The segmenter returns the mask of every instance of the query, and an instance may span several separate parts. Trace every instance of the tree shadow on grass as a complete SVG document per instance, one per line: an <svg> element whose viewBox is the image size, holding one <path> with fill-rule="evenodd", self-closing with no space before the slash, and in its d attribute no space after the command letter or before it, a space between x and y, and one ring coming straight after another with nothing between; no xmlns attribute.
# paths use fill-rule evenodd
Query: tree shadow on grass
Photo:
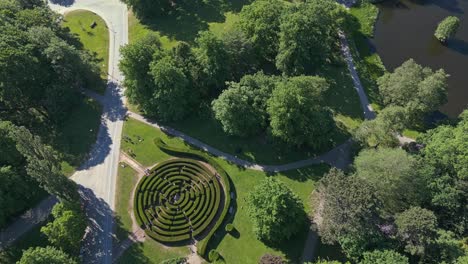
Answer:
<svg viewBox="0 0 468 264"><path fill-rule="evenodd" d="M213 22L225 22L225 17L220 7L204 4L203 5L188 7L184 9L179 9L172 14L165 16L150 16L140 18L141 23L148 27L151 30L160 32L163 35L167 36L171 39L193 43L199 32L210 29L208 23Z"/></svg>
<svg viewBox="0 0 468 264"><path fill-rule="evenodd" d="M128 249L125 251L119 260L115 261L115 263L120 263L127 264L125 263L140 264L148 264L155 263L145 255L143 251L143 243L138 242L134 244Z"/></svg>

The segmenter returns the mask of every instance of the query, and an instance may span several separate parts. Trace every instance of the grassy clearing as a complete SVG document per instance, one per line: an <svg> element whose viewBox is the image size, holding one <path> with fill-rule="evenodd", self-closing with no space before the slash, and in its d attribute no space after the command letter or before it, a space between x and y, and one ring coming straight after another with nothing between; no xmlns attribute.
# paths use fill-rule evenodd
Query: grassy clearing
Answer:
<svg viewBox="0 0 468 264"><path fill-rule="evenodd" d="M149 33L153 32L154 33L158 34L163 48L169 49L173 47L177 44L177 40L173 39L171 39L167 36L163 36L158 32L153 30L141 23L137 17L132 13L134 12L129 12L128 25L129 23L129 42L131 43L138 40L142 38Z"/></svg>
<svg viewBox="0 0 468 264"><path fill-rule="evenodd" d="M44 247L50 245L47 239L47 237L40 232L41 227L45 226L49 222L47 220L37 225L29 231L23 235L13 244L9 247L2 251L0 251L0 263L15 263L20 260L21 257L24 250L26 250L31 247Z"/></svg>
<svg viewBox="0 0 468 264"><path fill-rule="evenodd" d="M227 12L226 14L225 12L225 21L220 23L221 22L215 22L209 23L209 30L215 34L216 36L221 37L223 33L232 29L239 20L239 15L231 12Z"/></svg>
<svg viewBox="0 0 468 264"><path fill-rule="evenodd" d="M415 130L407 129L405 129L402 134L403 134L403 136L414 139L416 139L423 133Z"/></svg>
<svg viewBox="0 0 468 264"><path fill-rule="evenodd" d="M297 194L303 200L305 212L310 212L310 195L317 180L328 170L328 166L324 165L314 166L286 172L270 175L260 171L248 170L239 167L219 158L214 158L224 168L231 178L236 196L236 212L233 219L234 226L239 231L239 235L233 236L220 231L209 248L217 248L220 253L227 263L255 263L265 253L272 253L284 256L296 263L300 257L307 232L306 229L286 243L276 248L269 247L256 239L252 231L252 224L247 212L246 199L250 191L266 177L276 177L283 182ZM129 118L124 125L124 135L129 136L131 140L123 143L123 150L135 153L135 159L145 165L153 164L167 159L171 157L163 152L153 144L153 139L160 138L167 144L180 148L191 148L180 139L167 136L160 130ZM158 263L156 262L145 262L152 258L150 254L157 254L151 251L163 250L157 248L158 243L146 243L131 248L122 259L120 263ZM171 253L174 251L164 249L162 254Z"/></svg>
<svg viewBox="0 0 468 264"><path fill-rule="evenodd" d="M155 241L149 238L143 243L138 243L131 246L122 256L117 262L121 264L126 264L130 263L135 264L159 264L163 261L169 259L180 257L185 257L190 254L188 247L166 247Z"/></svg>
<svg viewBox="0 0 468 264"><path fill-rule="evenodd" d="M52 135L50 130L41 131L41 136L47 139L61 154L63 158L62 169L65 175L70 176L74 173L76 167L78 167L84 159L96 140L101 118L101 107L98 102L88 98L86 98L76 107L64 122L63 124L57 127L57 128Z"/></svg>
<svg viewBox="0 0 468 264"><path fill-rule="evenodd" d="M118 172L117 185L116 200L115 198L116 204L115 206L116 210L117 225L116 234L118 239L123 240L127 237L128 233L132 231L132 220L130 216L130 212L132 203L132 192L138 180L137 173L130 166L126 165L125 167L119 167Z"/></svg>
<svg viewBox="0 0 468 264"><path fill-rule="evenodd" d="M102 82L97 82L92 89L102 93L105 91L105 79L107 81L109 52L109 33L108 28L105 22L101 17L94 13L86 10L77 10L65 14L64 21L64 26L69 28L71 32L77 35L83 46L83 48L88 50L93 54L99 62L101 73ZM90 25L94 22L98 23L95 28L91 28Z"/></svg>

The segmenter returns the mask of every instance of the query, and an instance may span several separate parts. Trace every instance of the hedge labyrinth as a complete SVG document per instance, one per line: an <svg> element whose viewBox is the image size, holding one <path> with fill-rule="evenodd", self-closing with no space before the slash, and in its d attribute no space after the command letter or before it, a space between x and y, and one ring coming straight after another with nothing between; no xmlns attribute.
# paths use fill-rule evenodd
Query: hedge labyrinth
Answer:
<svg viewBox="0 0 468 264"><path fill-rule="evenodd" d="M163 162L154 168L151 173L140 181L135 192L135 216L140 226L144 228L147 235L160 242L179 242L186 241L201 234L206 230L212 227L218 213L223 210L225 194L218 174L209 169L205 164L195 160L178 158Z"/></svg>

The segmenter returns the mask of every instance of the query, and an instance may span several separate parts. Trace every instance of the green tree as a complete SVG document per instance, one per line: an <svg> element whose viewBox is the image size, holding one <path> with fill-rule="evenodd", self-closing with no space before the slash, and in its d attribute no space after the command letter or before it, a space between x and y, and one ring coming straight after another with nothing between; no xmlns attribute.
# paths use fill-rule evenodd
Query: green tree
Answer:
<svg viewBox="0 0 468 264"><path fill-rule="evenodd" d="M447 101L447 81L448 75L441 69L435 72L428 68L424 68L416 63L412 58L401 65L401 66L395 69L393 73L386 73L378 79L379 90L385 105L392 105L405 107L411 122L421 122L423 114L436 110Z"/></svg>
<svg viewBox="0 0 468 264"><path fill-rule="evenodd" d="M348 257L355 259L359 257L365 252L377 245L382 245L382 238L378 226L381 221L379 214L379 210L381 203L374 193L374 188L361 179L353 176L347 176L343 172L336 169L333 169L319 181L317 192L319 202L321 206L317 213L321 219L317 224L319 233L323 242L327 244L339 244Z"/></svg>
<svg viewBox="0 0 468 264"><path fill-rule="evenodd" d="M280 0L257 0L248 5L244 6L240 14L239 24L241 29L246 35L252 43L256 53L260 61L274 62L276 56L278 51L280 24L281 18L286 9L286 5L284 1Z"/></svg>
<svg viewBox="0 0 468 264"><path fill-rule="evenodd" d="M171 56L164 56L163 58L153 61L150 66L150 73L153 79L154 87L150 100L150 107L145 111L150 115L156 116L159 119L165 121L170 121L179 120L183 118L193 111L193 103L198 96L196 92L192 91L189 85L189 80L185 75L182 69L176 66L176 63Z"/></svg>
<svg viewBox="0 0 468 264"><path fill-rule="evenodd" d="M271 177L269 177L264 180L249 194L248 201L249 206L248 210L253 222L253 230L259 240L272 244L277 244L288 239L293 235L297 233L305 223L306 217L301 200L287 187L279 181Z"/></svg>
<svg viewBox="0 0 468 264"><path fill-rule="evenodd" d="M385 250L381 251L377 250L376 251L368 252L364 253L363 258L359 263L362 264L408 264L409 262L408 257L404 256L397 252L390 250Z"/></svg>
<svg viewBox="0 0 468 264"><path fill-rule="evenodd" d="M235 80L239 80L243 76L247 74L252 73L256 70L257 66L257 62L255 58L255 51L252 44L250 39L248 39L244 32L237 28L234 28L223 33L223 34L221 39L224 45L226 51L228 55L230 63L229 67L230 69L230 79Z"/></svg>
<svg viewBox="0 0 468 264"><path fill-rule="evenodd" d="M444 43L450 38L455 35L457 30L458 30L460 23L460 19L454 16L450 16L448 17L447 17L439 23L434 35L438 40Z"/></svg>
<svg viewBox="0 0 468 264"><path fill-rule="evenodd" d="M239 83L232 82L228 84L228 89L224 90L218 98L212 102L212 108L216 118L220 121L223 126L224 131L231 135L244 136L254 135L264 131L267 126L268 117L267 110L267 101L277 82L276 78L264 74L260 72L256 74L244 76Z"/></svg>
<svg viewBox="0 0 468 264"><path fill-rule="evenodd" d="M330 58L332 49L336 40L337 35L336 18L334 15L338 6L335 2L326 0L320 1L309 1L296 4L292 11L287 13L283 18L280 27L280 36L278 54L276 58L276 67L288 76L313 73Z"/></svg>
<svg viewBox="0 0 468 264"><path fill-rule="evenodd" d="M399 134L407 127L408 119L407 112L404 107L396 106L388 106L382 110L376 118L372 120L365 120L354 133L354 138L362 145L368 147L375 147L379 146L384 147L393 147L398 145L399 143L397 136Z"/></svg>
<svg viewBox="0 0 468 264"><path fill-rule="evenodd" d="M428 246L433 242L436 237L437 218L432 211L418 207L412 207L401 213L396 215L395 219L395 223L397 227L397 236L401 242L405 243L405 250L412 255L420 256L421 257L425 255Z"/></svg>
<svg viewBox="0 0 468 264"><path fill-rule="evenodd" d="M273 92L271 97L268 102L267 110L271 120L270 123L272 135L294 146L301 146L306 145L318 149L328 144L329 134L333 129L333 120L328 109L324 107L322 101L324 92L330 87L326 80L320 77L306 76L299 76L290 78L282 82L278 83L277 87Z"/></svg>
<svg viewBox="0 0 468 264"><path fill-rule="evenodd" d="M453 231L458 234L464 234L468 228L468 221L465 219L468 212L468 193L466 192L468 183L468 110L465 110L460 116L460 120L456 126L442 125L434 129L429 131L421 137L421 142L426 145L421 152L424 162L429 168L429 173L432 177L429 187L431 191L432 204L442 226Z"/></svg>
<svg viewBox="0 0 468 264"><path fill-rule="evenodd" d="M41 187L51 194L63 200L70 201L77 201L79 197L77 190L76 184L64 176L61 170L60 161L56 152L49 146L42 143L40 138L31 134L25 127L17 127L11 131L10 130L11 137L15 140L18 151L26 158L27 162L26 169L29 175L39 182Z"/></svg>
<svg viewBox="0 0 468 264"><path fill-rule="evenodd" d="M195 52L200 70L201 77L202 75L204 88L207 89L204 94L210 95L219 91L223 90L226 81L228 81L230 77L230 70L231 61L227 50L222 40L209 31L200 32L196 40L197 48Z"/></svg>
<svg viewBox="0 0 468 264"><path fill-rule="evenodd" d="M54 221L50 222L45 226L41 228L41 232L45 234L51 244L72 255L78 255L80 249L81 241L84 235L87 224L86 223L86 219L81 209L79 204L67 202L62 202L57 204L53 207L52 214L54 218Z"/></svg>
<svg viewBox="0 0 468 264"><path fill-rule="evenodd" d="M161 45L158 36L154 34L149 34L131 44L126 45L125 47L121 48L121 53L122 59L120 60L119 67L125 76L124 83L126 96L131 103L139 105L142 109L144 111L151 108L150 106L152 95L154 88L154 84L152 76L150 74L150 64L153 60L153 55L160 50Z"/></svg>
<svg viewBox="0 0 468 264"><path fill-rule="evenodd" d="M77 262L68 255L60 250L53 247L48 247L43 248L39 247L34 248L30 248L23 252L21 259L16 263L20 264L77 264Z"/></svg>
<svg viewBox="0 0 468 264"><path fill-rule="evenodd" d="M383 210L390 215L403 211L409 207L420 205L427 200L427 179L420 175L418 168L419 165L416 159L401 149L380 148L378 149L369 149L361 151L354 161L354 166L356 170L356 176L362 179L375 188L377 197L383 202Z"/></svg>

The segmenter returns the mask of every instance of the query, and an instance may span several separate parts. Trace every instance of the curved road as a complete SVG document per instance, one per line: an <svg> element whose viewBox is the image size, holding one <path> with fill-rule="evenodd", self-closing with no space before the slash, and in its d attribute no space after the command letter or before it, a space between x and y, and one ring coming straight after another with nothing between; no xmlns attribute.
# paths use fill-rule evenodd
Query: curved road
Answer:
<svg viewBox="0 0 468 264"><path fill-rule="evenodd" d="M103 112L97 140L87 160L71 178L82 186L81 194L85 204L87 214L92 224L86 236L82 254L84 263L112 263L113 215L116 179L119 159L120 143L124 118L126 110L124 106L122 92L119 86L122 79L122 75L118 68L118 63L120 59L120 47L128 43L128 18L127 7L118 0L76 0L68 6L59 5L69 3L65 1L60 4L60 0L53 0L48 3L53 10L63 14L67 12L79 9L89 10L99 15L106 21L110 36L108 80L108 87L101 101L103 105Z"/></svg>

